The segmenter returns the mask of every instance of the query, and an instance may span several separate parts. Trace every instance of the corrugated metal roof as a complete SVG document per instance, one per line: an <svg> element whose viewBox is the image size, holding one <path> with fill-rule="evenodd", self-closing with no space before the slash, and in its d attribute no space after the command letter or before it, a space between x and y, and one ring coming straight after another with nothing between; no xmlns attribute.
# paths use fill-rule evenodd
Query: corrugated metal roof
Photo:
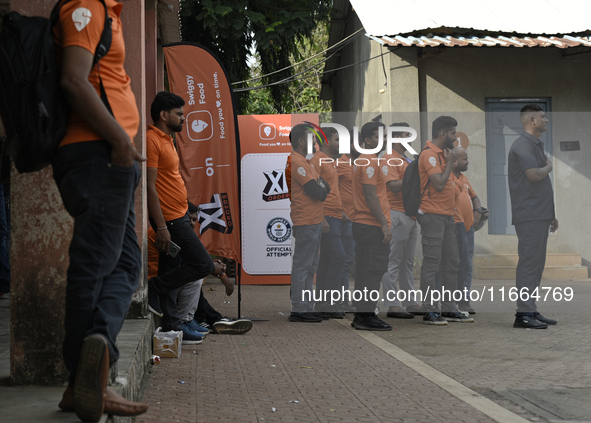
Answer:
<svg viewBox="0 0 591 423"><path fill-rule="evenodd" d="M419 36L405 35L388 36L376 37L366 34L370 38L382 44L392 46L402 46L406 47L410 46L427 47L444 46L448 47L459 46L479 46L526 47L553 47L564 48L582 46L591 47L591 37L587 36L564 35L562 36L523 36L521 37L506 35L467 36L434 35L428 34L428 36L423 35Z"/></svg>
<svg viewBox="0 0 591 423"><path fill-rule="evenodd" d="M449 1L433 0L350 0L367 33L376 36L410 33L421 30L442 28L470 28L475 33L482 31L497 33L535 34L540 35L571 34L584 32L591 29L591 0L453 0Z"/></svg>

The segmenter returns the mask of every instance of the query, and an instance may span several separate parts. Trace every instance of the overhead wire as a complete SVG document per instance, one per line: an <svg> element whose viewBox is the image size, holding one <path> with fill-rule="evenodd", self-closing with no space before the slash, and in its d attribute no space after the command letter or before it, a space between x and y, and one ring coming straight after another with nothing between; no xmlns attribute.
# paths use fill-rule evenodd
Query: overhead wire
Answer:
<svg viewBox="0 0 591 423"><path fill-rule="evenodd" d="M331 56L339 50L345 46L339 47L341 44L346 42L353 37L362 31L363 27L341 40L332 46L314 55L299 62L275 71L271 72L267 74L245 80L231 83L231 85L236 85L245 83L261 79L266 77L286 70L294 67L311 60L318 56L323 54L338 47L340 48L331 54Z"/></svg>
<svg viewBox="0 0 591 423"><path fill-rule="evenodd" d="M343 66L327 71L314 73L315 74L307 75L302 77L279 81L255 87L251 87L234 89L233 90L234 93L256 90L265 88L286 83L297 81L308 78L333 72L354 66L364 63L383 56L389 53L389 52L382 53L376 56L351 64Z"/></svg>

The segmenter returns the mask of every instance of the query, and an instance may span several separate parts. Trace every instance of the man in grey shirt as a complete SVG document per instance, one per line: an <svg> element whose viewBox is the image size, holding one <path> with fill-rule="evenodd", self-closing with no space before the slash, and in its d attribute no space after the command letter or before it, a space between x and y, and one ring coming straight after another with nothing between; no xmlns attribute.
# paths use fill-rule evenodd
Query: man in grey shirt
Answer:
<svg viewBox="0 0 591 423"><path fill-rule="evenodd" d="M519 259L516 275L516 287L520 295L517 301L517 310L514 328L544 329L557 323L555 320L544 317L537 310L535 297L540 295L539 288L545 264L548 229L554 233L558 228L558 221L555 216L555 211L552 186L549 175L553 168L551 160L544 152L543 145L539 138L547 129L548 121L542 108L535 104L528 104L521 109L520 116L525 132L513 143L508 156L508 173L512 210L512 222L515 227L519 242L518 249Z"/></svg>

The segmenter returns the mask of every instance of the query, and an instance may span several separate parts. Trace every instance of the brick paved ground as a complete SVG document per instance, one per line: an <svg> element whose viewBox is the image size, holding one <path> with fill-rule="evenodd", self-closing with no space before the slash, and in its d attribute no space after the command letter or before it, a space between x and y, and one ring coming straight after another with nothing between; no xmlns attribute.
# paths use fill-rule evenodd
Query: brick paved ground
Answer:
<svg viewBox="0 0 591 423"><path fill-rule="evenodd" d="M289 302L287 286L244 286L243 291L243 315L269 319L269 322L257 322L251 332L242 336L211 335L198 347L185 346L180 359L166 359L152 370L144 398L152 408L139 422L253 422L257 421L308 422L358 421L363 422L489 422L493 420L439 387L336 321L326 321L319 324L288 323ZM545 421L495 393L493 389L513 389L565 387L589 387L590 366L586 360L589 344L589 330L580 318L585 306L576 299L568 304L550 304L541 311L561 319L560 325L545 331L515 330L511 328L514 305L508 301L474 304L479 310L475 324L451 324L446 327L434 327L421 324L418 318L409 321L390 319L396 330L376 334L463 384L527 419ZM236 314L235 297L228 305L219 285L207 285L205 294L213 305L229 317ZM575 293L591 289L586 281L578 284Z"/></svg>

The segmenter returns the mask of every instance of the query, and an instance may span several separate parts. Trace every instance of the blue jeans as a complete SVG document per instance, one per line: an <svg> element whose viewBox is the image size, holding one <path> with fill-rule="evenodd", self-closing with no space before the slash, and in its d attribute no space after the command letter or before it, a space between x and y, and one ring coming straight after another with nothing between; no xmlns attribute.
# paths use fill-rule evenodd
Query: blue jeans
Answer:
<svg viewBox="0 0 591 423"><path fill-rule="evenodd" d="M177 289L197 280L204 278L214 270L214 263L209 254L190 225L189 215L185 213L183 217L165 222L173 242L181 248L177 256L173 258L163 253L159 257L159 274L149 280L149 287L159 296L160 304L164 315L162 319L162 331L181 330L181 319L179 315L177 304Z"/></svg>
<svg viewBox="0 0 591 423"><path fill-rule="evenodd" d="M293 227L293 235L296 239L296 242L293 254L293 259L291 275L291 289L290 294L292 306L292 313L314 312L313 289L314 276L318 267L320 242L322 231L320 223L313 225L299 225ZM307 291L304 297L304 291Z"/></svg>
<svg viewBox="0 0 591 423"><path fill-rule="evenodd" d="M318 264L316 280L316 291L322 292L326 290L335 290L341 292L341 280L342 270L346 257L341 238L341 219L329 216L325 216L330 228L328 233L322 233L321 238L319 264ZM316 308L321 307L323 311L331 311L330 300L322 303L316 302ZM317 298L322 298L320 294ZM330 292L328 296L330 299Z"/></svg>
<svg viewBox="0 0 591 423"><path fill-rule="evenodd" d="M338 288L340 290L342 289L349 290L349 281L350 269L354 262L355 252L355 242L352 231L352 220L341 220L340 230L341 232L341 240L345 255L345 260L342 267L341 278L340 284Z"/></svg>
<svg viewBox="0 0 591 423"><path fill-rule="evenodd" d="M101 334L108 342L110 364L115 363L119 356L116 341L130 304L132 295L138 287L141 264L141 254L135 230L134 193L140 178L140 172L137 163L127 169L110 164L110 145L104 141L89 141L64 146L59 148L52 162L54 178L67 211L74 219L74 231L69 250L70 263L67 273L64 350L64 361L73 381L76 374L83 340L90 335Z"/></svg>
<svg viewBox="0 0 591 423"><path fill-rule="evenodd" d="M7 211L4 190L4 184L0 184L0 292L10 292L10 282L11 278L10 273L10 265L7 246L7 239L9 231L8 209Z"/></svg>

